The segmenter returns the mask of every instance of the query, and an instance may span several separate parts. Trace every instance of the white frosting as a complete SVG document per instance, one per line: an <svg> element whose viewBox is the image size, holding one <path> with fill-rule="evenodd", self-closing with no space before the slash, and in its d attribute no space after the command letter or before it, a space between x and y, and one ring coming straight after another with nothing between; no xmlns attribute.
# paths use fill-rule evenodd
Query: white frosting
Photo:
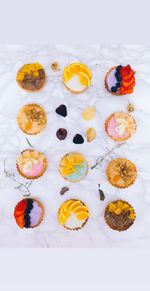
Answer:
<svg viewBox="0 0 150 291"><path fill-rule="evenodd" d="M71 229L76 229L74 228L82 227L82 226L85 221L86 220L79 220L73 212L71 215L67 220L65 224L65 226Z"/></svg>
<svg viewBox="0 0 150 291"><path fill-rule="evenodd" d="M79 76L76 74L69 80L71 81L65 82L66 86L72 90L72 91L76 91L78 92L83 91L86 87L86 86L81 84Z"/></svg>

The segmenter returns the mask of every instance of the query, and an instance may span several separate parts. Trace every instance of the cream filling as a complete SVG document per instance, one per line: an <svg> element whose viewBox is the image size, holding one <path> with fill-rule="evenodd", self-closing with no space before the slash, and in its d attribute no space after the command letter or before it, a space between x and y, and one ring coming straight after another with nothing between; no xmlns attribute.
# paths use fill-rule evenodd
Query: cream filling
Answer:
<svg viewBox="0 0 150 291"><path fill-rule="evenodd" d="M126 120L121 118L117 118L117 121L118 125L115 129L116 131L119 135L123 135L125 133L126 129L128 126L128 124Z"/></svg>
<svg viewBox="0 0 150 291"><path fill-rule="evenodd" d="M65 224L63 225L71 229L74 229L79 227L80 228L81 228L83 224L85 221L86 220L79 220L73 212L67 220Z"/></svg>
<svg viewBox="0 0 150 291"><path fill-rule="evenodd" d="M24 164L22 168L24 173L29 173L27 172L32 171L33 167L33 165L34 165L38 164L38 160L37 160L33 158L32 158Z"/></svg>
<svg viewBox="0 0 150 291"><path fill-rule="evenodd" d="M71 81L65 82L65 83L67 87L73 91L77 91L78 92L83 91L86 87L86 86L81 84L79 76L76 74L69 80Z"/></svg>

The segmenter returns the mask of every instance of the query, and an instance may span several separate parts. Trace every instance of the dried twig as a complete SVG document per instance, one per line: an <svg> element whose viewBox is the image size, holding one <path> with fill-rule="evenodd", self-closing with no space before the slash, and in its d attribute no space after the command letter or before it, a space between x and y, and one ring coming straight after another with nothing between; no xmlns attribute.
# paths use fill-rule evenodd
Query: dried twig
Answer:
<svg viewBox="0 0 150 291"><path fill-rule="evenodd" d="M26 140L29 146L33 148L35 147L30 143L30 142L26 136Z"/></svg>
<svg viewBox="0 0 150 291"><path fill-rule="evenodd" d="M19 185L14 188L18 190L19 190L25 194L22 195L26 196L30 196L31 194L30 190L29 189L29 188L31 185L33 181L32 180L25 183L25 184L18 181L15 177L14 173L10 173L10 172L6 170L6 162L5 159L3 164L4 168L4 173L5 177L9 178L10 179Z"/></svg>
<svg viewBox="0 0 150 291"><path fill-rule="evenodd" d="M116 149L126 144L124 141L123 143L119 144L118 144L111 149L109 150L108 151L104 156L100 157L96 160L96 163L90 168L93 169L95 168L102 163L106 158L108 156Z"/></svg>

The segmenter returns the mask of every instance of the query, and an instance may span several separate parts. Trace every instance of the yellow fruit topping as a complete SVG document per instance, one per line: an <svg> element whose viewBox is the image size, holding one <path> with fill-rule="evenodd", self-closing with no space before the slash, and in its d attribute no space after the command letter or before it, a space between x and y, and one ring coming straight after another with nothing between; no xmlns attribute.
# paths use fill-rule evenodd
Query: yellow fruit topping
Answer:
<svg viewBox="0 0 150 291"><path fill-rule="evenodd" d="M78 63L74 63L69 65L64 69L63 78L64 78L64 82L68 82L75 76L73 75L77 75L79 78L80 83L86 87L89 87L91 83L91 80L92 76L89 68L85 65Z"/></svg>
<svg viewBox="0 0 150 291"><path fill-rule="evenodd" d="M86 161L83 155L79 153L73 153L75 152L71 153L70 153L66 155L61 159L59 168L60 172L60 173L62 176L66 176L71 174L75 172L76 170L76 166L80 166L82 162Z"/></svg>
<svg viewBox="0 0 150 291"><path fill-rule="evenodd" d="M38 63L34 63L30 64L27 64L23 65L21 69L18 71L17 76L17 81L22 81L24 78L26 74L31 75L32 75L37 78L39 77L39 73L38 71L42 69L43 69L42 65Z"/></svg>
<svg viewBox="0 0 150 291"><path fill-rule="evenodd" d="M87 120L92 120L95 116L96 112L96 108L94 107L89 107L85 109L82 113L82 115L83 119L89 121Z"/></svg>
<svg viewBox="0 0 150 291"><path fill-rule="evenodd" d="M77 217L75 218L79 220L79 221L88 219L89 215L89 210L87 206L81 201L79 200L71 199L69 200L64 202L61 206L59 210L58 217L58 221L59 219L60 224L64 225L71 216L74 215Z"/></svg>
<svg viewBox="0 0 150 291"><path fill-rule="evenodd" d="M131 219L135 219L136 215L134 209L129 203L119 200L118 200L114 202L112 202L106 207L108 207L108 211L117 214L115 215L119 215L123 213L128 213L128 218Z"/></svg>
<svg viewBox="0 0 150 291"><path fill-rule="evenodd" d="M93 141L96 137L96 132L94 128L90 128L86 131L87 141L88 142L89 142Z"/></svg>

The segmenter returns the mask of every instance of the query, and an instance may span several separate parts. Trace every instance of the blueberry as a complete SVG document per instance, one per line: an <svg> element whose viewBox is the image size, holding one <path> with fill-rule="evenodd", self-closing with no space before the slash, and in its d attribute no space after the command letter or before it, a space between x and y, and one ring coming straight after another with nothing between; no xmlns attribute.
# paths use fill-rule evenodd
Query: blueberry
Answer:
<svg viewBox="0 0 150 291"><path fill-rule="evenodd" d="M115 75L116 78L120 77L120 73L117 71L116 70Z"/></svg>
<svg viewBox="0 0 150 291"><path fill-rule="evenodd" d="M117 88L120 88L121 85L120 82L117 82L116 85Z"/></svg>
<svg viewBox="0 0 150 291"><path fill-rule="evenodd" d="M119 76L115 79L119 82L121 82L121 76Z"/></svg>
<svg viewBox="0 0 150 291"><path fill-rule="evenodd" d="M61 105L57 108L56 109L56 113L64 117L68 116L67 115L67 110L66 106L62 104L63 105Z"/></svg>
<svg viewBox="0 0 150 291"><path fill-rule="evenodd" d="M116 71L120 71L122 67L121 65L120 65L116 67Z"/></svg>
<svg viewBox="0 0 150 291"><path fill-rule="evenodd" d="M26 224L25 225L24 224L25 228L30 228L30 221L24 223Z"/></svg>
<svg viewBox="0 0 150 291"><path fill-rule="evenodd" d="M117 93L117 87L113 86L111 89L111 91L115 93L116 91Z"/></svg>
<svg viewBox="0 0 150 291"><path fill-rule="evenodd" d="M29 221L30 220L30 216L27 214L25 214L24 217L25 221Z"/></svg>
<svg viewBox="0 0 150 291"><path fill-rule="evenodd" d="M80 134L76 134L73 139L73 143L77 144L81 144L84 143L84 139L83 138Z"/></svg>

